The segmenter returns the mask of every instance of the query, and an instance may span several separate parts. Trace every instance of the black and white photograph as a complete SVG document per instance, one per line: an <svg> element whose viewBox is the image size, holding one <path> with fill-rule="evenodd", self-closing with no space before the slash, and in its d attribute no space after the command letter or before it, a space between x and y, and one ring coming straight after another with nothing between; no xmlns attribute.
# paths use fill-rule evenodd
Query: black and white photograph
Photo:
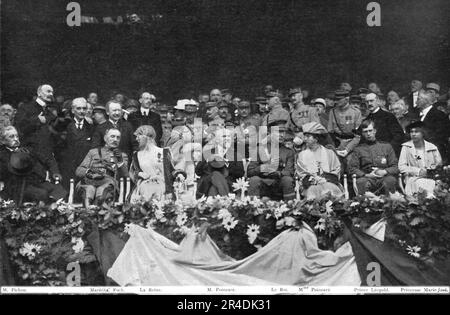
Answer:
<svg viewBox="0 0 450 315"><path fill-rule="evenodd" d="M450 1L444 0L80 0L0 0L0 295L34 294L173 295L169 310L273 310L281 304L270 304L275 295L450 295ZM200 296L228 297L220 303L201 302Z"/></svg>

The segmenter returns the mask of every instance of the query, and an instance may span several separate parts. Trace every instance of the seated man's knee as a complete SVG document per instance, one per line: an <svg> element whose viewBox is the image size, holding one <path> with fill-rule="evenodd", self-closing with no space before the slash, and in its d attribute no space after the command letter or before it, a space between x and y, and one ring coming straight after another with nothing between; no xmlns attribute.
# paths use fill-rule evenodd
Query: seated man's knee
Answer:
<svg viewBox="0 0 450 315"><path fill-rule="evenodd" d="M250 187L252 185L260 185L262 182L262 178L261 178L258 176L254 176L249 179L249 183Z"/></svg>
<svg viewBox="0 0 450 315"><path fill-rule="evenodd" d="M49 198L48 192L44 189L37 187L33 186L29 186L25 188L24 195L24 200L33 202L40 201L47 202Z"/></svg>
<svg viewBox="0 0 450 315"><path fill-rule="evenodd" d="M284 200L288 200L295 199L296 195L295 194L294 185L294 181L293 177L289 176L283 176L280 181L282 192L283 190L283 198Z"/></svg>
<svg viewBox="0 0 450 315"><path fill-rule="evenodd" d="M64 199L66 198L68 194L67 192L61 184L52 184L52 188L50 192L49 193L49 197L55 200Z"/></svg>
<svg viewBox="0 0 450 315"><path fill-rule="evenodd" d="M383 178L383 184L386 189L390 191L388 192L394 192L396 189L397 182L397 178L391 175L388 175Z"/></svg>
<svg viewBox="0 0 450 315"><path fill-rule="evenodd" d="M358 194L363 194L367 191L370 190L370 182L367 178L363 177L361 177L356 179L356 185L358 190Z"/></svg>
<svg viewBox="0 0 450 315"><path fill-rule="evenodd" d="M249 183L248 194L251 196L256 195L254 196L259 196L261 192L262 180L261 178L257 176L254 176L249 179Z"/></svg>
<svg viewBox="0 0 450 315"><path fill-rule="evenodd" d="M293 188L294 184L294 180L293 177L289 176L282 176L280 182L282 187L288 187L292 186Z"/></svg>

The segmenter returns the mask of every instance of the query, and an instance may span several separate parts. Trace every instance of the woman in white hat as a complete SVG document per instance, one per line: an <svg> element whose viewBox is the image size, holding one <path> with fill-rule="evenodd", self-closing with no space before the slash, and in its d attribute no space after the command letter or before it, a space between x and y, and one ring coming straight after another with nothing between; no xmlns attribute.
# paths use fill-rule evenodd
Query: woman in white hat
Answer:
<svg viewBox="0 0 450 315"><path fill-rule="evenodd" d="M334 196L339 197L343 195L343 191L342 186L339 182L341 167L339 160L334 151L327 148L322 145L326 137L327 132L324 126L316 122L310 122L302 126L304 137L304 141L306 145L306 149L300 152L297 159L296 172L302 181L303 193L307 199L319 199L330 193Z"/></svg>

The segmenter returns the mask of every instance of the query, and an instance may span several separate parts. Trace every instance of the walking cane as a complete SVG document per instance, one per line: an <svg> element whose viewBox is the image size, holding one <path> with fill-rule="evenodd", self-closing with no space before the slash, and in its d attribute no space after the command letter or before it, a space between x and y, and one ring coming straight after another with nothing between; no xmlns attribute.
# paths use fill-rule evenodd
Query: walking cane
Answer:
<svg viewBox="0 0 450 315"><path fill-rule="evenodd" d="M20 192L18 206L19 208L22 204L24 195L24 192L26 180L27 179L23 178Z"/></svg>

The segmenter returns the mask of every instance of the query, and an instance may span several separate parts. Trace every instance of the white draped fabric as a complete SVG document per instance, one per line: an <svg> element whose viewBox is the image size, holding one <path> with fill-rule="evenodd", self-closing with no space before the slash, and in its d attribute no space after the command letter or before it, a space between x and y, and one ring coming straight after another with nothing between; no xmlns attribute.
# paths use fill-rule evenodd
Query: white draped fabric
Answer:
<svg viewBox="0 0 450 315"><path fill-rule="evenodd" d="M247 286L260 285L304 285L327 286L337 285L344 286L359 286L361 282L350 243L345 243L336 252L320 250L317 245L317 239L312 229L305 224L300 230L288 230L283 232L253 255L237 261L223 254L214 242L207 236L203 238L195 232L191 230L179 246L153 230L133 225L129 228L130 238L108 273L109 277L122 286L153 286L198 285L229 286L243 285Z"/></svg>

